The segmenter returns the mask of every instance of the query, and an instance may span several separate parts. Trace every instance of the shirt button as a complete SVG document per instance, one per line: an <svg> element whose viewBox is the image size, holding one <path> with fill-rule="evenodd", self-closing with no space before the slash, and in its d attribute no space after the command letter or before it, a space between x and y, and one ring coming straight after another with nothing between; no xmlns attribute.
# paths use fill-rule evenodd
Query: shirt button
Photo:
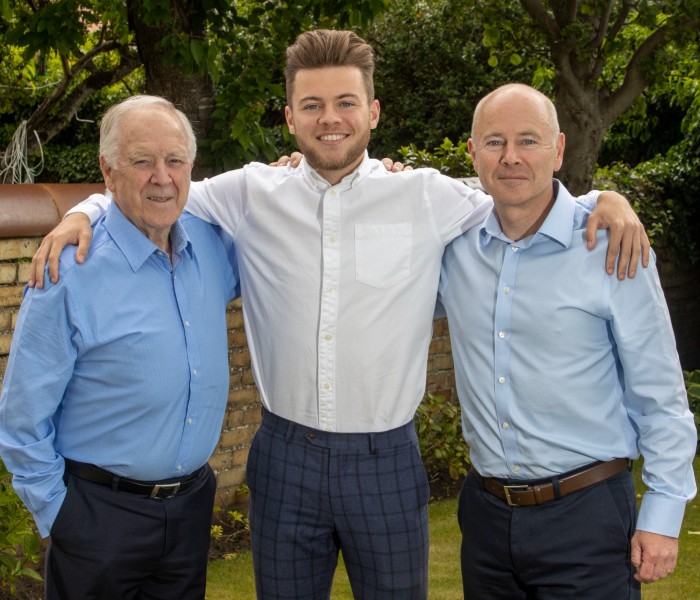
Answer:
<svg viewBox="0 0 700 600"><path fill-rule="evenodd" d="M336 236L330 236L330 242L333 244L337 243L336 242Z"/></svg>
<svg viewBox="0 0 700 600"><path fill-rule="evenodd" d="M327 288L327 292L329 293L333 293L335 290L336 289L332 286L331 286Z"/></svg>
<svg viewBox="0 0 700 600"><path fill-rule="evenodd" d="M193 369L193 375L195 375L196 376L198 372L197 369Z"/></svg>
<svg viewBox="0 0 700 600"><path fill-rule="evenodd" d="M330 194L333 198L337 197L337 192L335 190L331 190Z"/></svg>
<svg viewBox="0 0 700 600"><path fill-rule="evenodd" d="M511 248L513 252L517 252L519 249L520 248L516 246L512 246Z"/></svg>
<svg viewBox="0 0 700 600"><path fill-rule="evenodd" d="M502 339L505 338L505 333L503 331L499 331L498 336L498 337Z"/></svg>
<svg viewBox="0 0 700 600"><path fill-rule="evenodd" d="M187 420L187 424L190 424L191 425L193 421L192 418L188 418Z"/></svg>
<svg viewBox="0 0 700 600"><path fill-rule="evenodd" d="M504 429L508 429L510 425L509 424L508 422L503 422L502 424L502 428Z"/></svg>
<svg viewBox="0 0 700 600"><path fill-rule="evenodd" d="M187 319L184 323L186 327L189 327L190 325L190 323Z"/></svg>
<svg viewBox="0 0 700 600"><path fill-rule="evenodd" d="M518 473L520 470L520 466L516 465L513 468L513 472L516 473Z"/></svg>
<svg viewBox="0 0 700 600"><path fill-rule="evenodd" d="M329 390L331 387L332 386L328 383L325 383L323 386L323 387L325 390Z"/></svg>
<svg viewBox="0 0 700 600"><path fill-rule="evenodd" d="M498 383L502 384L505 383L505 377L502 376L498 378Z"/></svg>
<svg viewBox="0 0 700 600"><path fill-rule="evenodd" d="M503 289L504 293L508 294L510 292L510 288L509 286L505 286Z"/></svg>
<svg viewBox="0 0 700 600"><path fill-rule="evenodd" d="M333 336L329 334L326 334L324 337L325 340L328 341L332 340L333 338Z"/></svg>
<svg viewBox="0 0 700 600"><path fill-rule="evenodd" d="M182 471L183 470L183 466L181 465L179 465L175 468L179 471Z"/></svg>

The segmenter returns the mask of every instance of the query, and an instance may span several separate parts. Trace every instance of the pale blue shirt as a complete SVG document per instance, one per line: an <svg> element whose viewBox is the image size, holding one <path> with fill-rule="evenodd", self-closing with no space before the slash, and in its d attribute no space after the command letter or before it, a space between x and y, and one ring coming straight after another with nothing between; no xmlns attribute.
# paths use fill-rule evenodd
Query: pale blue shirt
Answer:
<svg viewBox="0 0 700 600"><path fill-rule="evenodd" d="M620 281L605 274L606 232L600 232L593 252L586 249L585 226L588 214L559 183L556 202L537 234L515 243L504 235L493 210L482 224L455 240L444 255L439 293L449 322L464 432L473 465L481 475L510 479L540 479L597 461L644 456L643 478L650 490L644 495L637 528L677 537L686 503L696 492L692 463L697 440L666 304L655 266L638 270L636 279Z"/></svg>
<svg viewBox="0 0 700 600"><path fill-rule="evenodd" d="M65 496L63 457L95 464L114 473L140 480L158 480L186 475L206 463L219 438L229 387L228 350L225 312L227 303L238 294L235 255L230 238L205 222L185 213L171 230L173 261L150 241L113 205L95 227L89 260L77 267L74 260L75 248L68 246L62 255L58 284L27 290L18 317L0 399L0 455L13 476L14 487L35 518L42 536L47 536Z"/></svg>

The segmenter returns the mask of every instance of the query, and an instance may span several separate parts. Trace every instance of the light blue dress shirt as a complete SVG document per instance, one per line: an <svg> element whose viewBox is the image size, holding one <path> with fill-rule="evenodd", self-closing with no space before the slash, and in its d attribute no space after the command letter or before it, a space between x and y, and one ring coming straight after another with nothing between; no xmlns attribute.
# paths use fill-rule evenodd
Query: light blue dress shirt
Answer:
<svg viewBox="0 0 700 600"><path fill-rule="evenodd" d="M493 210L483 223L454 241L444 255L439 294L448 318L464 432L473 465L481 475L511 479L536 479L566 472L597 460L644 456L644 480L651 490L644 495L637 528L677 537L687 501L696 493L692 464L696 443L696 432L688 404L670 320L655 266L638 270L636 279L620 281L605 274L606 232L599 232L595 250L586 249L585 226L588 214L556 180L557 200L537 234L515 243L504 235Z"/></svg>
<svg viewBox="0 0 700 600"><path fill-rule="evenodd" d="M114 202L105 216L95 226L89 260L83 265L74 264L75 247L67 246L61 257L59 282L44 289L28 289L20 309L0 398L0 455L13 476L14 487L35 518L42 536L48 535L65 495L63 457L94 464L120 475L142 480L157 480L187 475L207 462L219 438L229 387L226 305L239 293L235 257L232 240L215 228L185 212L171 230L173 262L126 219Z"/></svg>

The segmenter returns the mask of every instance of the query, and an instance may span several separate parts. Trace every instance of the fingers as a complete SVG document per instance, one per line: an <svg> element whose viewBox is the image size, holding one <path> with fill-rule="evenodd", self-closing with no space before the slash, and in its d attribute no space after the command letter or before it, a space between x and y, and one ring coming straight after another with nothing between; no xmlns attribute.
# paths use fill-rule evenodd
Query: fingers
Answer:
<svg viewBox="0 0 700 600"><path fill-rule="evenodd" d="M294 168L296 168L300 164L303 157L303 153L296 151L294 152L293 152L290 158L290 166Z"/></svg>
<svg viewBox="0 0 700 600"><path fill-rule="evenodd" d="M642 531L636 531L632 539L631 561L636 568L635 579L643 583L651 583L667 577L675 570L678 553L678 539Z"/></svg>
<svg viewBox="0 0 700 600"><path fill-rule="evenodd" d="M394 161L390 158L386 157L380 160L387 171L396 173L404 171L413 170L413 167L404 164L398 161Z"/></svg>
<svg viewBox="0 0 700 600"><path fill-rule="evenodd" d="M299 165L303 156L302 152L295 151L290 156L284 155L280 157L275 161L269 163L269 166L276 167L280 167L289 166L295 168Z"/></svg>
<svg viewBox="0 0 700 600"><path fill-rule="evenodd" d="M32 259L31 267L28 282L29 287L43 288L44 284L44 276L48 253L50 249L51 243L50 239L44 238Z"/></svg>
<svg viewBox="0 0 700 600"><path fill-rule="evenodd" d="M290 156L284 155L277 159L277 161L269 163L269 166L274 167L283 166L287 166L291 160Z"/></svg>

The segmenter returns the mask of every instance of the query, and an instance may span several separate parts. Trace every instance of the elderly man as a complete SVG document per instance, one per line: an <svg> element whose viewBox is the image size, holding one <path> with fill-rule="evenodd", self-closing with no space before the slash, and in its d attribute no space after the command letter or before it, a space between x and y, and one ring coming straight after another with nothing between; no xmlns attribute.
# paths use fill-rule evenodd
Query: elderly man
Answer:
<svg viewBox="0 0 700 600"><path fill-rule="evenodd" d="M640 270L635 279L622 283L603 274L603 244L588 252L585 238L586 212L551 175L561 167L565 143L552 101L528 86L511 84L489 94L476 106L469 148L481 181L493 198L495 207L481 224L454 241L445 253L439 291L448 317L464 428L473 467L464 485L459 501L459 520L462 531L462 566L465 598L477 600L639 598L640 584L666 577L675 568L678 536L685 505L696 491L692 468L696 437L666 306L655 267ZM648 487L638 516L629 462L644 454L643 478Z"/></svg>
<svg viewBox="0 0 700 600"><path fill-rule="evenodd" d="M71 252L62 253L59 282L44 289L29 289L21 306L0 399L0 456L14 476L14 487L33 515L42 536L51 536L46 562L46 599L203 599L211 518L216 482L207 461L219 437L229 386L225 306L238 293L232 240L196 217L181 214L188 195L196 142L188 119L162 97L134 97L109 109L101 122L100 165L114 202L94 227L91 260L77 269Z"/></svg>
<svg viewBox="0 0 700 600"><path fill-rule="evenodd" d="M367 599L421 600L427 597L428 535L427 510L429 487L419 453L412 417L425 392L425 374L442 253L447 243L481 220L490 206L484 195L429 169L389 174L379 161L369 159L365 148L379 120L380 108L373 91L374 58L371 47L352 32L322 30L305 32L286 50L287 122L305 156L299 168L283 169L254 163L192 186L188 208L203 218L220 224L235 239L240 263L245 323L254 375L264 406L262 424L251 447L247 476L251 491L250 526L258 598L318 599L328 597L341 549L355 596ZM617 214L634 218L625 200L618 203L605 221ZM73 216L62 223L61 230L70 229ZM72 230L63 239L76 239Z"/></svg>

